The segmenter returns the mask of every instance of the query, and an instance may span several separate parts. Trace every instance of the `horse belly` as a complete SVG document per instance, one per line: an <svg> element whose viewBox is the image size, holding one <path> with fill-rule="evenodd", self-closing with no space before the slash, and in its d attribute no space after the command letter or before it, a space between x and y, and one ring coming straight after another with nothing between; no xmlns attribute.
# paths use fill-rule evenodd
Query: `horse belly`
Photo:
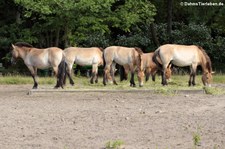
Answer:
<svg viewBox="0 0 225 149"><path fill-rule="evenodd" d="M25 62L25 64L31 66L38 67L36 68L42 69L50 67L50 65L48 59L45 57L40 58L34 57L35 58L27 59Z"/></svg>
<svg viewBox="0 0 225 149"><path fill-rule="evenodd" d="M88 65L92 65L93 63L93 58L76 58L75 61L76 64L83 66Z"/></svg>
<svg viewBox="0 0 225 149"><path fill-rule="evenodd" d="M120 58L115 58L114 61L120 65L124 65L129 64L131 63L131 59L130 61L127 57L123 58L122 57Z"/></svg>
<svg viewBox="0 0 225 149"><path fill-rule="evenodd" d="M172 61L173 64L180 67L190 66L191 64L195 63L194 59L191 57L182 57L178 58L174 58Z"/></svg>

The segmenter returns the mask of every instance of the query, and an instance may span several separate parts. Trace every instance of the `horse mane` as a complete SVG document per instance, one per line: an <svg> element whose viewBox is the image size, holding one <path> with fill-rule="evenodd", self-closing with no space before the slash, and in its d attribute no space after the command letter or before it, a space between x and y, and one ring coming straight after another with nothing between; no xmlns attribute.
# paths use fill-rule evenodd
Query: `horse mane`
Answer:
<svg viewBox="0 0 225 149"><path fill-rule="evenodd" d="M143 52L141 48L135 47L134 48L138 53L139 54L143 54Z"/></svg>
<svg viewBox="0 0 225 149"><path fill-rule="evenodd" d="M14 44L16 45L14 46L22 47L26 47L30 48L34 47L30 44L25 42L18 42Z"/></svg>
<svg viewBox="0 0 225 149"><path fill-rule="evenodd" d="M97 47L102 51L104 51L104 48L100 47Z"/></svg>
<svg viewBox="0 0 225 149"><path fill-rule="evenodd" d="M141 69L142 63L142 57L143 51L140 49L142 48L134 47L135 51L139 52L138 53L138 65L137 63L138 69L142 70Z"/></svg>
<svg viewBox="0 0 225 149"><path fill-rule="evenodd" d="M206 67L210 73L211 71L212 73L212 65L211 60L207 53L205 51L201 46L197 46L200 51L202 52L206 59Z"/></svg>

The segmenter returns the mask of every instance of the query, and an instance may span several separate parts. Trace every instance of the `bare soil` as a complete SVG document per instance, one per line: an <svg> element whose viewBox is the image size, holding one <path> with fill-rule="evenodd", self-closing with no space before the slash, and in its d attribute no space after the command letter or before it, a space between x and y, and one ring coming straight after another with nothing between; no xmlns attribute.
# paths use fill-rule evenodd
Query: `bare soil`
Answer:
<svg viewBox="0 0 225 149"><path fill-rule="evenodd" d="M90 149L103 149L107 141L114 140L122 140L126 149L217 149L225 149L225 95L219 95L216 96L203 94L180 94L172 96L168 95L154 94L150 92L81 92L68 92L64 93L60 92L43 92L27 95L31 85L0 85L0 148L3 149ZM193 137L200 137L197 147L194 144Z"/></svg>

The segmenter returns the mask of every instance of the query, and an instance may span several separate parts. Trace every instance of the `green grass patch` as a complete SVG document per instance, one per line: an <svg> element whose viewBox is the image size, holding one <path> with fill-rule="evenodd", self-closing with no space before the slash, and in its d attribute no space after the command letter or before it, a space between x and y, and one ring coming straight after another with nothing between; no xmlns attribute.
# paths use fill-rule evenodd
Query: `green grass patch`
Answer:
<svg viewBox="0 0 225 149"><path fill-rule="evenodd" d="M0 84L33 84L33 80L31 76L24 76L17 75L13 76L4 76L0 77ZM37 77L37 80L39 84L54 84L56 83L56 79L53 77Z"/></svg>
<svg viewBox="0 0 225 149"><path fill-rule="evenodd" d="M217 87L203 87L203 89L204 89L206 94L215 95L220 95L225 94L225 89Z"/></svg>
<svg viewBox="0 0 225 149"><path fill-rule="evenodd" d="M122 147L124 144L125 143L121 140L116 140L112 141L108 141L105 146L105 149L121 149L124 147Z"/></svg>
<svg viewBox="0 0 225 149"><path fill-rule="evenodd" d="M99 82L96 84L90 84L90 78L85 77L81 76L73 76L73 78L75 83L74 87L70 85L68 79L65 88L68 89L87 89L114 90L152 90L156 92L161 94L172 95L176 93L176 90L200 90L204 89L207 94L211 94L215 95L220 94L225 94L225 86L224 88L220 87L213 87L209 88L207 87L203 87L203 86L200 75L196 76L196 85L194 86L189 87L188 85L189 75L173 75L167 86L162 86L161 83L161 76L157 76L155 81L154 83L151 79L147 82L145 82L143 87L139 87L138 84L137 77L135 77L136 87L130 87L130 85L129 80L120 82L118 75L116 78L118 85L111 84L107 84L106 86L103 85L103 81L102 77L99 77ZM0 84L33 84L33 80L31 76L23 76L18 75L14 76L1 76L0 79ZM56 82L56 78L54 77L38 77L37 80L40 86L49 85L55 86ZM216 75L215 74L213 83L216 84L225 84L225 75Z"/></svg>

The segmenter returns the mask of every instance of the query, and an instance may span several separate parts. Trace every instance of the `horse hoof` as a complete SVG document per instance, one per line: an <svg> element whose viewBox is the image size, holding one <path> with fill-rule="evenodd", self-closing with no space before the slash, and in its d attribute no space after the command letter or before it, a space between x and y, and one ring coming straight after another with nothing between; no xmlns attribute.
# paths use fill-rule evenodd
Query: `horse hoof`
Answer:
<svg viewBox="0 0 225 149"><path fill-rule="evenodd" d="M130 87L136 87L136 85L134 84L130 84Z"/></svg>

